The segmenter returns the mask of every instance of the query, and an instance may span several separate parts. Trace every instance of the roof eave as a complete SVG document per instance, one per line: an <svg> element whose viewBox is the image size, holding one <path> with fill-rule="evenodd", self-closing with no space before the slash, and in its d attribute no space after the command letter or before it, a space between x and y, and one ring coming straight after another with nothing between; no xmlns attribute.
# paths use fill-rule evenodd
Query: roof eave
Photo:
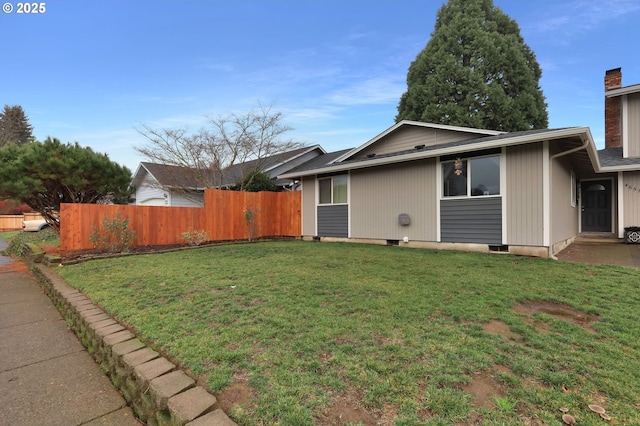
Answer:
<svg viewBox="0 0 640 426"><path fill-rule="evenodd" d="M326 154L326 151L318 144L315 145L310 147L306 150L302 152L297 155L289 157L285 160L278 163L268 168L265 168L264 171L267 172L283 165L312 151L319 148L322 154Z"/></svg>
<svg viewBox="0 0 640 426"><path fill-rule="evenodd" d="M278 178L289 179L339 171L358 169L416 160L454 154L456 153L503 147L556 139L571 137L586 137L588 141L587 147L591 160L599 168L599 162L592 136L588 127L575 127L550 131L546 133L538 133L530 135L523 135L517 136L507 139L501 139L493 141L454 146L424 151L418 151L396 156L379 158L375 158L355 163L344 164L336 163L326 167L301 172L292 174L288 173L278 176Z"/></svg>

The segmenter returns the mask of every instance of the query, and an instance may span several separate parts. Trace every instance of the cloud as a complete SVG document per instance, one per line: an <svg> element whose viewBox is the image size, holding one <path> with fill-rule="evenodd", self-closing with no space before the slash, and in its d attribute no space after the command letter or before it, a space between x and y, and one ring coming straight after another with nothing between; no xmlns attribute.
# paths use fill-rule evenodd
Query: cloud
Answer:
<svg viewBox="0 0 640 426"><path fill-rule="evenodd" d="M527 26L534 32L544 34L554 33L552 37L557 37L558 32L567 37L573 37L595 28L601 27L606 23L636 12L640 11L640 3L636 0L610 0L605 2L586 0L565 2L557 2L545 9L545 16L535 16L530 19L534 21Z"/></svg>
<svg viewBox="0 0 640 426"><path fill-rule="evenodd" d="M351 86L337 91L327 96L328 101L335 104L348 106L355 105L386 104L392 102L397 102L406 88L404 80L396 75L381 75L357 82Z"/></svg>

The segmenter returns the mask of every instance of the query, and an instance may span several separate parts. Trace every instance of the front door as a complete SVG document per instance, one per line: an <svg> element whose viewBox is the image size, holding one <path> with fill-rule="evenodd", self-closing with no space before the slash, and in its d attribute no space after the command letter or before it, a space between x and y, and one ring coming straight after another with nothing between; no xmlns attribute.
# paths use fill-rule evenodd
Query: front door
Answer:
<svg viewBox="0 0 640 426"><path fill-rule="evenodd" d="M582 223L582 232L612 232L612 205L611 188L612 184L610 180L605 180L601 181L584 181L581 183Z"/></svg>

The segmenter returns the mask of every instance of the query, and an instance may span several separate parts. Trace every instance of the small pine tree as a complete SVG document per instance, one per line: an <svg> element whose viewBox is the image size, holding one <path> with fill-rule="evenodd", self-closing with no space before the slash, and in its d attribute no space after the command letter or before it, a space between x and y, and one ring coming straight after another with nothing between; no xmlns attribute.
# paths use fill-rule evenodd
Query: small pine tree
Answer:
<svg viewBox="0 0 640 426"><path fill-rule="evenodd" d="M514 131L547 128L548 120L545 99L539 84L541 69L534 54L521 37L519 26L490 0L449 0L438 12L434 31L428 43L410 66L407 77L407 91L403 94L399 103L396 121L410 120L503 131Z"/></svg>
<svg viewBox="0 0 640 426"><path fill-rule="evenodd" d="M17 145L21 145L30 142L34 140L32 133L33 127L29 124L28 119L22 107L18 105L14 106L5 105L3 110L0 114L0 147L12 143Z"/></svg>

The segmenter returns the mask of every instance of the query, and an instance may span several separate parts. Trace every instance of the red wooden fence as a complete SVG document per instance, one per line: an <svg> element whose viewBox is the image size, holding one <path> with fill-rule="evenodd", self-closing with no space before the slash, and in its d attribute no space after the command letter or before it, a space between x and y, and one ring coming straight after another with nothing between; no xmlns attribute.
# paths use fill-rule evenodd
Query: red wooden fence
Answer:
<svg viewBox="0 0 640 426"><path fill-rule="evenodd" d="M129 227L137 234L133 246L186 244L181 234L190 230L206 230L211 241L240 240L265 237L299 237L301 233L301 195L299 191L278 193L270 192L262 192L254 193L216 190L205 190L204 208L85 204L62 204L60 219L60 250L62 254L95 248L89 238L96 227L100 227L105 218L113 219L120 215L120 219L129 218Z"/></svg>

